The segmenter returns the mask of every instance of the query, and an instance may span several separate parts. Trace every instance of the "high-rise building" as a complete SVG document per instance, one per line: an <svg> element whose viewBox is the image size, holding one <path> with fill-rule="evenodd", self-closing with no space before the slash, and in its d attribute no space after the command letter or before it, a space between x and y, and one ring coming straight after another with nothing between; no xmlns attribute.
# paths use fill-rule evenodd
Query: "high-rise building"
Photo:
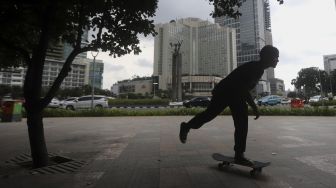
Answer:
<svg viewBox="0 0 336 188"><path fill-rule="evenodd" d="M80 87L84 85L92 85L92 75L93 69L92 64L92 59L82 58L76 58L73 62L71 66L71 70L66 78L65 78L60 87L63 88L73 88ZM22 87L24 83L25 75L27 68L21 67L16 68L11 68L0 71L0 85L18 86ZM59 74L63 66L64 61L53 59L46 59L44 65L42 81L42 87L50 87L53 83ZM95 63L94 76L95 74L94 85L97 88L102 88L102 82L103 78L102 76L104 68L104 63L100 60L96 60Z"/></svg>
<svg viewBox="0 0 336 188"><path fill-rule="evenodd" d="M103 83L103 79L104 65L102 60L97 60L97 58L93 64L93 59L89 59L89 84L87 84L92 86L92 85L96 88L102 89Z"/></svg>
<svg viewBox="0 0 336 188"><path fill-rule="evenodd" d="M225 77L237 66L236 53L236 36L235 29L220 26L216 24L196 18L184 18L186 19L173 20L169 23L161 24L157 24L155 28L158 34L155 38L154 55L154 71L153 75L158 78L159 89L166 90L171 89L172 79L172 58L173 50L172 45L176 44L180 42L181 45L179 50L181 54L181 72L182 78L188 76L214 76ZM200 84L193 83L195 86ZM211 90L212 88L207 89Z"/></svg>
<svg viewBox="0 0 336 188"><path fill-rule="evenodd" d="M215 22L223 26L231 27L236 29L237 57L238 66L246 62L260 59L259 58L259 53L262 47L266 45L272 45L271 23L270 16L269 0L249 0L243 2L239 10L242 14L239 18L235 19L230 17L224 16L215 18ZM257 89L257 93L270 93L270 86L269 79L274 78L274 68L269 68L271 69L267 69L259 82Z"/></svg>
<svg viewBox="0 0 336 188"><path fill-rule="evenodd" d="M88 84L88 77L86 73L87 71L88 73L88 63L83 59L75 59L73 63L72 62L71 70L68 74L68 75L64 80L61 85L61 88L74 88L83 86ZM64 62L64 61L52 59L46 59L43 72L42 85L42 87L50 87L53 83L59 74L63 66Z"/></svg>
<svg viewBox="0 0 336 188"><path fill-rule="evenodd" d="M284 81L282 79L272 78L270 79L271 93L272 95L276 95L285 96L286 92L285 94L285 90Z"/></svg>
<svg viewBox="0 0 336 188"><path fill-rule="evenodd" d="M336 69L336 54L332 54L334 55L325 55L323 56L324 62L324 70L329 74L331 74L329 73Z"/></svg>
<svg viewBox="0 0 336 188"><path fill-rule="evenodd" d="M0 74L0 85L17 86L23 86L24 82L24 76L25 70L23 67L13 68L14 67L6 69L1 69Z"/></svg>
<svg viewBox="0 0 336 188"><path fill-rule="evenodd" d="M102 88L103 79L102 75L104 70L104 63L100 60L96 60L94 68L93 70L93 60L86 58L87 54L85 51L84 53L78 54L74 60L71 66L71 70L68 75L61 84L61 88L73 88L80 87L84 85L93 85L97 88ZM47 50L46 61L45 59L42 81L42 87L50 87L60 72L66 59L71 52L73 48L69 44L60 42L60 43L52 45L52 47ZM23 86L26 70L23 66L18 68L11 68L0 71L0 84L14 86ZM82 45L84 45L89 33L85 31L82 40ZM94 84L92 81L94 74Z"/></svg>

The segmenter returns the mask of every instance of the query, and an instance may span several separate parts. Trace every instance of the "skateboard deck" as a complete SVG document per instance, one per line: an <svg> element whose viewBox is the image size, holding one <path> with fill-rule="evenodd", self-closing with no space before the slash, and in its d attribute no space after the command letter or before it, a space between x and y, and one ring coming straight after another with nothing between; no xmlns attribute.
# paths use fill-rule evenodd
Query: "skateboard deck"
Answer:
<svg viewBox="0 0 336 188"><path fill-rule="evenodd" d="M221 161L222 162L218 164L218 167L221 169L223 169L223 167L232 166L235 164L238 165L252 168L251 172L250 170L250 175L253 176L254 176L261 173L262 172L262 168L269 166L272 163L268 162L264 162L256 161L253 160L254 165L246 165L238 163L236 163L233 157L223 155L218 153L214 153L212 156L214 160L219 161Z"/></svg>

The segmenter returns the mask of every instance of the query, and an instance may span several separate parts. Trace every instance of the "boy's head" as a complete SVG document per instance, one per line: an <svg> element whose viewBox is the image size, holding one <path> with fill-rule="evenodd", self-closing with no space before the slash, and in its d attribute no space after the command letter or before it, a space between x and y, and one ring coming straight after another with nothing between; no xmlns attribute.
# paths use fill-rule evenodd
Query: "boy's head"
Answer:
<svg viewBox="0 0 336 188"><path fill-rule="evenodd" d="M260 61L266 65L267 67L271 67L275 68L278 62L279 54L279 50L271 45L265 45L261 50L259 54L260 54Z"/></svg>

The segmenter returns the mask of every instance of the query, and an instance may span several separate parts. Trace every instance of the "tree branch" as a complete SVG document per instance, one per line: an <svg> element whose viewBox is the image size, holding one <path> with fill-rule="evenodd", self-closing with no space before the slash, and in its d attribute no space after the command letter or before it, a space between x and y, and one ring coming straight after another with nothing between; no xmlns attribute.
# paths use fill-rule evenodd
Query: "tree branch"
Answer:
<svg viewBox="0 0 336 188"><path fill-rule="evenodd" d="M57 92L61 85L63 81L68 75L68 74L71 70L71 65L76 56L81 53L92 50L94 50L94 48L92 47L83 47L85 48L78 49L74 49L68 57L65 62L58 76L53 83L52 87L50 88L48 92L45 96L42 101L42 106L45 107L47 106L55 95L56 91Z"/></svg>
<svg viewBox="0 0 336 188"><path fill-rule="evenodd" d="M53 83L53 84L46 95L45 96L42 101L42 106L43 108L47 106L55 95L56 91L57 92L61 85L63 81L68 75L68 74L71 70L71 65L73 61L78 54L82 52L83 51L79 50L74 49L67 58L58 76Z"/></svg>
<svg viewBox="0 0 336 188"><path fill-rule="evenodd" d="M83 18L81 17L85 16L83 14L83 3L81 0L80 3L81 1L80 8L78 16L78 21L77 36L76 43L74 48L76 49L80 49L81 47L82 40L83 30Z"/></svg>

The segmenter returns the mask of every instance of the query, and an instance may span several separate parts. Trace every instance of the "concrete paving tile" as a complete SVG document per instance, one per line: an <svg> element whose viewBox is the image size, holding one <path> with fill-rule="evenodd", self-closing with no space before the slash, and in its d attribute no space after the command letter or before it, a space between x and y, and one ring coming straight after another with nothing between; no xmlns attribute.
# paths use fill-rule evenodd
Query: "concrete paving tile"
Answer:
<svg viewBox="0 0 336 188"><path fill-rule="evenodd" d="M174 167L172 168L161 168L160 171L160 187L166 187L164 188L173 187L192 187L192 184L191 184L189 175L186 169L182 167Z"/></svg>
<svg viewBox="0 0 336 188"><path fill-rule="evenodd" d="M244 168L240 168L236 166L226 168L222 170L220 170L216 167L218 166L213 166L209 169L212 169L214 175L219 178L223 185L225 185L227 187L239 188L242 187L255 188L259 188L259 186L255 183L255 179L251 177L249 173L250 169Z"/></svg>
<svg viewBox="0 0 336 188"><path fill-rule="evenodd" d="M186 144L181 144L178 138L179 123L192 117L173 116L169 117L151 117L65 118L44 118L45 132L49 152L59 153L77 160L83 160L88 163L80 168L78 172L65 175L59 174L42 176L20 173L18 169L10 171L6 170L6 164L0 164L0 187L20 188L29 185L39 188L79 187L94 188L144 187L183 188L196 187L279 188L300 187L334 188L336 184L335 174L319 168L318 164L322 164L323 160L331 166L336 166L336 160L329 157L335 155L336 147L335 143L336 117L262 117L257 121L250 121L246 156L252 159L272 162L271 166L265 168L260 176L253 178L249 175L250 169L236 166L220 171L217 167L217 162L211 158L211 154L217 152L233 156L233 122L230 116L220 116L200 129L191 131ZM0 129L1 134L0 141L1 154L0 160L5 161L22 153L30 152L25 122L1 124ZM315 143L325 143L319 146ZM301 147L287 147L296 145ZM301 161L297 159L306 159Z"/></svg>
<svg viewBox="0 0 336 188"><path fill-rule="evenodd" d="M189 175L191 183L193 187L202 187L206 186L211 187L217 187L222 186L222 183L219 178L212 173L212 171L205 167L191 166L190 167L186 167L186 169Z"/></svg>

